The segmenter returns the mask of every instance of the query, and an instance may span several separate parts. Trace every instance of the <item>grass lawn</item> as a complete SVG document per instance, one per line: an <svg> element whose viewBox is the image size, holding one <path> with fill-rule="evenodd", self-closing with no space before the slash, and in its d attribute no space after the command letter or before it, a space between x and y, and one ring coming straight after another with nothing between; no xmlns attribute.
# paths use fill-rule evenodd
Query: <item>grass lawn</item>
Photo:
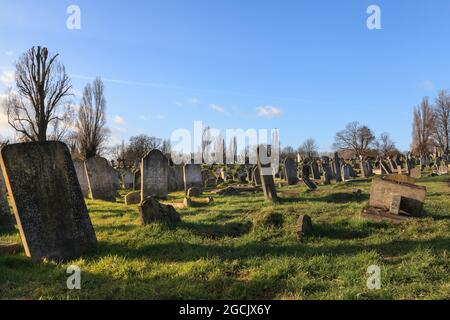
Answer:
<svg viewBox="0 0 450 320"><path fill-rule="evenodd" d="M370 180L362 180L338 185L320 186L318 192L308 193L303 185L278 188L278 195L284 199L278 204L264 203L262 193L245 193L239 196L226 197L214 196L214 203L206 204L206 196L194 199L196 207L177 210L182 214L182 222L173 226L158 224L141 226L136 206L125 206L122 200L114 204L98 201L87 201L99 244L98 252L69 263L59 264L50 261L35 266L23 253L0 257L0 298L5 299L450 299L450 189L447 176L422 178L418 184L427 186L428 192L425 208L428 217L418 220L412 220L400 225L364 221L358 216L369 199ZM296 237L296 222L299 214L309 214L313 220L314 234L299 244ZM66 268L73 263L82 269L82 290L66 290ZM366 286L368 266L376 264L382 268L382 290L368 290ZM0 240L20 242L19 233L0 233ZM282 215L281 225L273 226L264 223L275 214ZM171 194L171 201L182 201L183 193ZM358 188L364 191L360 197L352 192Z"/></svg>

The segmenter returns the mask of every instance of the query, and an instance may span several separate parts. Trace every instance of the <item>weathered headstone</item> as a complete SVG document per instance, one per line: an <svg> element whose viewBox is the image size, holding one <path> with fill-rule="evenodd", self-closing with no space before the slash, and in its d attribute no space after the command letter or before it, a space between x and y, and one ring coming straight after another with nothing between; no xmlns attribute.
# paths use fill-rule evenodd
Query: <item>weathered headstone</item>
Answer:
<svg viewBox="0 0 450 320"><path fill-rule="evenodd" d="M261 156L262 155L268 156L267 148L261 144L257 150L257 159L259 172L261 177L261 181L264 195L266 201L272 201L277 200L277 195L273 176L271 172L271 163L263 163Z"/></svg>
<svg viewBox="0 0 450 320"><path fill-rule="evenodd" d="M133 188L134 176L132 172L128 170L122 170L120 173L123 186L123 188L128 190Z"/></svg>
<svg viewBox="0 0 450 320"><path fill-rule="evenodd" d="M160 150L154 149L147 154L142 160L141 165L141 201L143 201L148 197L166 198L168 194L168 174L169 168L168 160Z"/></svg>
<svg viewBox="0 0 450 320"><path fill-rule="evenodd" d="M300 241L306 236L311 235L313 230L312 222L311 218L307 215L302 215L298 218L297 225L297 236Z"/></svg>
<svg viewBox="0 0 450 320"><path fill-rule="evenodd" d="M331 183L332 175L329 157L324 156L321 160L321 164L323 173L323 181L325 185L329 185Z"/></svg>
<svg viewBox="0 0 450 320"><path fill-rule="evenodd" d="M294 185L298 183L297 171L296 164L294 160L290 158L287 158L284 163L284 167L285 175L288 185Z"/></svg>
<svg viewBox="0 0 450 320"><path fill-rule="evenodd" d="M423 216L423 206L426 195L426 188L412 184L406 183L400 183L381 178L375 178L372 183L369 206L382 209L389 211L391 206L392 199L392 195L397 195L401 196L401 211L409 215L416 217Z"/></svg>
<svg viewBox="0 0 450 320"><path fill-rule="evenodd" d="M185 191L186 193L189 188L194 187L203 188L203 184L201 172L201 166L196 164L185 164L183 168L184 185Z"/></svg>
<svg viewBox="0 0 450 320"><path fill-rule="evenodd" d="M34 263L47 259L60 261L79 258L83 254L96 248L97 242L75 169L67 146L59 142L45 142L43 143L30 143L14 144L6 146L1 150L1 164L8 190L10 194L16 218L26 255L30 257Z"/></svg>
<svg viewBox="0 0 450 320"><path fill-rule="evenodd" d="M183 168L184 167L177 165L173 165L175 166L169 166L168 177L168 184L169 192L171 192L180 191L184 189Z"/></svg>
<svg viewBox="0 0 450 320"><path fill-rule="evenodd" d="M125 199L125 204L128 205L139 204L141 201L141 192L139 191L135 191L131 192L126 195L125 196L124 201Z"/></svg>
<svg viewBox="0 0 450 320"><path fill-rule="evenodd" d="M87 198L89 197L89 187L87 175L85 170L85 166L84 161L76 159L77 160L73 160L74 165L79 183L84 197Z"/></svg>
<svg viewBox="0 0 450 320"><path fill-rule="evenodd" d="M319 170L319 168L318 164L316 160L313 160L311 163L311 170L312 176L314 180L320 180L321 178Z"/></svg>
<svg viewBox="0 0 450 320"><path fill-rule="evenodd" d="M147 225L156 222L176 223L181 221L181 217L174 208L173 206L169 205L160 204L156 198L152 197L148 197L139 205L139 209L141 217L142 224Z"/></svg>
<svg viewBox="0 0 450 320"><path fill-rule="evenodd" d="M420 167L415 167L410 170L410 177L416 179L420 179L422 176L422 172Z"/></svg>
<svg viewBox="0 0 450 320"><path fill-rule="evenodd" d="M133 174L134 175L133 180L133 189L136 190L140 190L141 188L141 174L140 170L136 170Z"/></svg>
<svg viewBox="0 0 450 320"><path fill-rule="evenodd" d="M99 157L93 157L85 161L85 168L88 177L89 193L91 199L95 200L97 199L106 201L115 202L117 193L116 182L117 178L112 168L106 159Z"/></svg>
<svg viewBox="0 0 450 320"><path fill-rule="evenodd" d="M349 181L351 177L351 173L350 166L348 164L344 164L342 167L342 177L344 181Z"/></svg>
<svg viewBox="0 0 450 320"><path fill-rule="evenodd" d="M337 152L336 151L334 158L334 171L336 182L342 182L341 169L341 164L339 156Z"/></svg>
<svg viewBox="0 0 450 320"><path fill-rule="evenodd" d="M12 216L7 197L7 190L2 172L0 172L0 229L11 229L14 227L13 216Z"/></svg>

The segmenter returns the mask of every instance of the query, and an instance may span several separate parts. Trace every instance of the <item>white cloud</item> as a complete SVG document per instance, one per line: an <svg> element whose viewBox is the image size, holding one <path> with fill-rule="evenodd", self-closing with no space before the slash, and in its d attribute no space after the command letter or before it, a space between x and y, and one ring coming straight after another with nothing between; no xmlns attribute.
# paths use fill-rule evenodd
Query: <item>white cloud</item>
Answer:
<svg viewBox="0 0 450 320"><path fill-rule="evenodd" d="M209 108L217 112L221 113L225 113L225 108L219 105L215 104L211 104L210 103Z"/></svg>
<svg viewBox="0 0 450 320"><path fill-rule="evenodd" d="M15 75L14 71L2 71L2 72L0 75L0 83L7 87L13 84L13 83L15 79Z"/></svg>
<svg viewBox="0 0 450 320"><path fill-rule="evenodd" d="M123 117L119 116L115 116L113 120L114 123L118 125L122 125L125 124L125 121Z"/></svg>
<svg viewBox="0 0 450 320"><path fill-rule="evenodd" d="M281 117L283 113L283 112L280 108L272 106L263 106L257 108L257 116L260 117L268 118Z"/></svg>
<svg viewBox="0 0 450 320"><path fill-rule="evenodd" d="M200 102L198 98L194 97L190 98L189 97L188 102L189 104L194 106L199 104L199 102Z"/></svg>
<svg viewBox="0 0 450 320"><path fill-rule="evenodd" d="M425 80L420 83L419 87L423 90L431 91L435 89L435 87L434 83L430 80Z"/></svg>

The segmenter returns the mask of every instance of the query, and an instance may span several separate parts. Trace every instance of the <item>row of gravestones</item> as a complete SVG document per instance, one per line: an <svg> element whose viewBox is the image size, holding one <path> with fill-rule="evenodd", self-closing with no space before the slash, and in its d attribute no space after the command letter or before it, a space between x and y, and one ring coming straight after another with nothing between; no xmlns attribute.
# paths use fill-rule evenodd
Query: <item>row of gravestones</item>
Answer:
<svg viewBox="0 0 450 320"><path fill-rule="evenodd" d="M111 201L115 200L118 183L117 173L109 164L106 159L96 157L83 162L73 161L66 145L60 142L46 142L42 143L25 143L8 145L2 148L0 159L2 171L0 182L0 227L14 227L6 196L8 191L25 252L35 263L47 259L59 261L75 259L97 247L97 241L84 199L88 193L95 199ZM169 165L167 159L160 151L154 150L141 160L141 197L145 199L150 196L167 196ZM184 189L202 186L201 166L188 164L183 167Z"/></svg>

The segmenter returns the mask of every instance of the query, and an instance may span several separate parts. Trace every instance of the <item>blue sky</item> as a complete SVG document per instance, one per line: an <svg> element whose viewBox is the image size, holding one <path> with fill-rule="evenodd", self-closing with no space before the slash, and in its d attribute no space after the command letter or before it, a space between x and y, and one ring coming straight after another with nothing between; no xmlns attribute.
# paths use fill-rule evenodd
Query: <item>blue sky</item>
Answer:
<svg viewBox="0 0 450 320"><path fill-rule="evenodd" d="M296 147L309 137L315 138L321 150L330 150L336 132L344 128L348 122L358 121L371 127L376 133L389 132L402 151L409 148L413 107L425 96L435 97L437 90L449 87L450 65L449 61L450 1L422 1L366 1L362 0L330 1L215 0L85 1L62 1L0 0L0 94L6 91L14 63L23 52L34 45L42 45L60 54L77 92L81 91L91 77L101 76L105 81L108 104L108 125L112 130L112 143L140 133L168 138L173 130L179 128L193 129L193 121L200 120L216 128L279 128L282 144ZM381 7L382 30L370 30L366 27L367 7L375 3ZM67 6L75 4L81 7L81 30L66 29ZM0 134L7 135L7 126L3 117L0 121Z"/></svg>

